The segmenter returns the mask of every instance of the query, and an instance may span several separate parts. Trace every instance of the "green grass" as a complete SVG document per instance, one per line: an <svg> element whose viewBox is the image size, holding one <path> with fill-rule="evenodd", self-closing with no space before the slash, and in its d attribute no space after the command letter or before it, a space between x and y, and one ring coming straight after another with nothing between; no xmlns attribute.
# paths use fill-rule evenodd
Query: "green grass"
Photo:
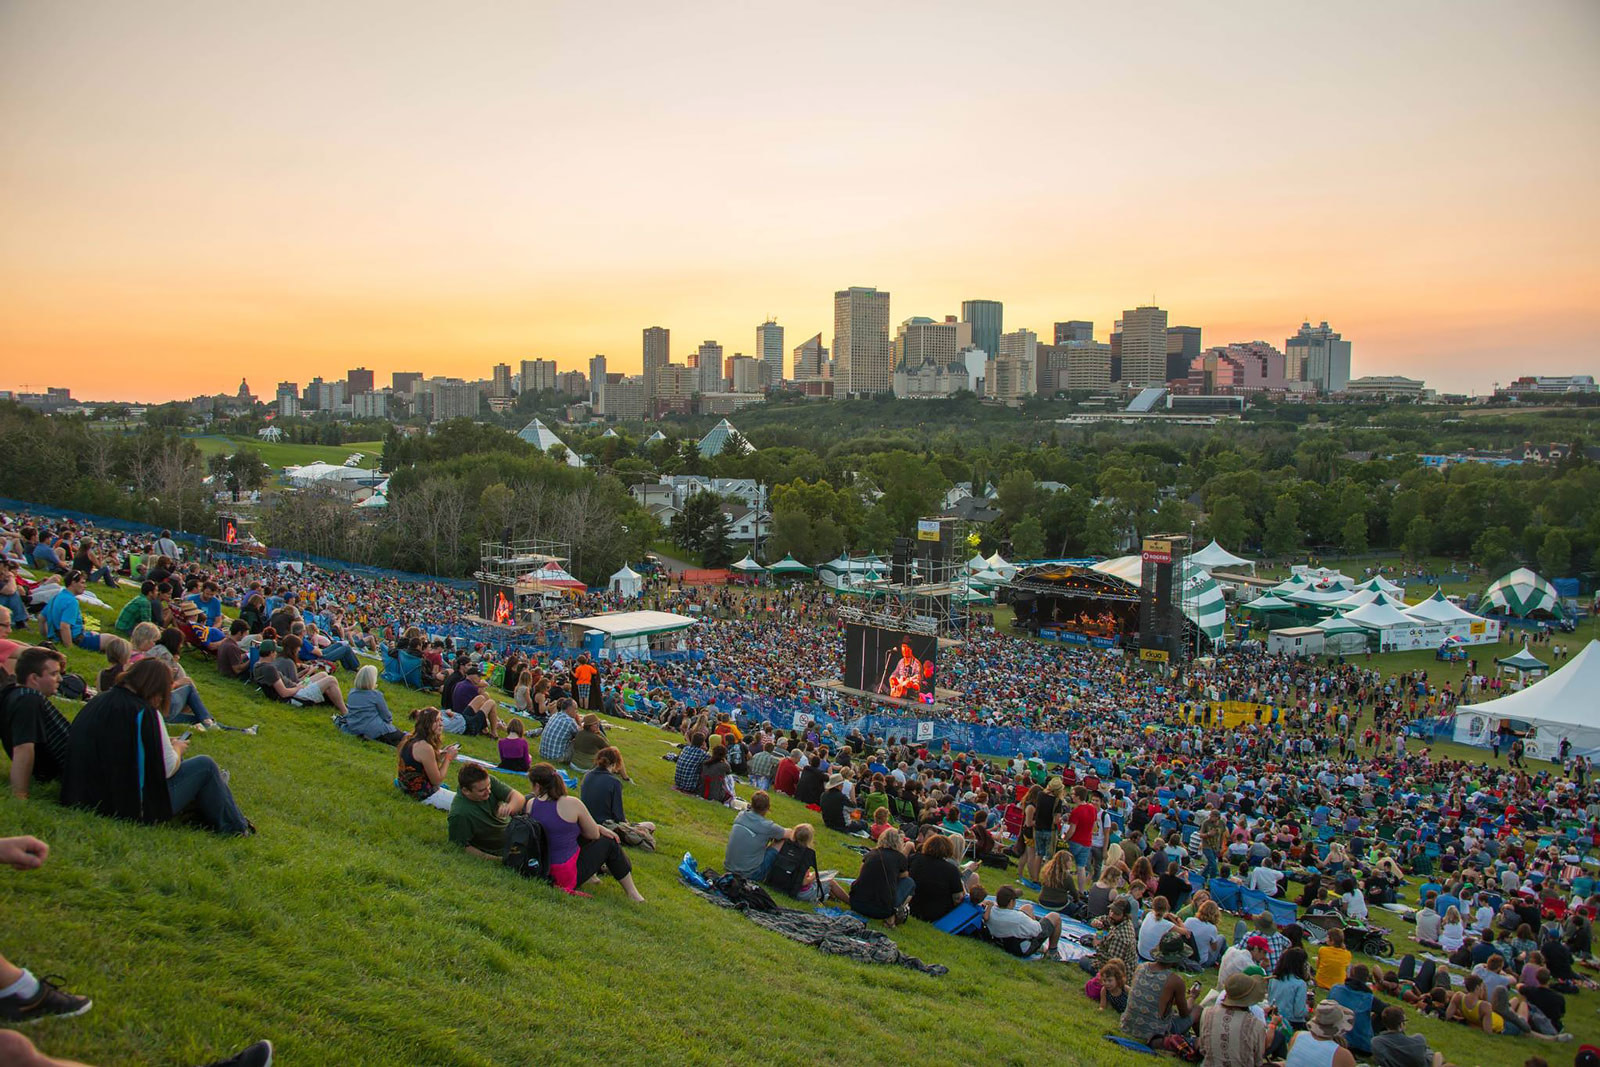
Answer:
<svg viewBox="0 0 1600 1067"><path fill-rule="evenodd" d="M393 753L337 732L324 710L294 710L216 677L204 659L185 657L214 715L233 725L263 724L259 738L214 731L195 736L191 754L210 754L232 772L232 788L260 836L227 840L184 826L141 827L61 809L53 787L40 787L31 801L0 799L3 832L36 834L52 844L51 860L40 872L0 872L0 952L39 973L61 973L97 1003L83 1019L42 1023L29 1034L52 1054L125 1065L206 1062L263 1035L275 1040L284 1064L466 1065L639 1058L641 1049L658 1064L971 1062L1136 1063L1099 1038L1117 1022L1085 1001L1077 967L1016 961L998 950L915 923L893 935L908 953L951 968L945 978L839 960L764 931L680 888L674 871L685 850L719 870L731 811L673 793L664 732L634 723L613 735L635 779L625 795L630 816L660 823L658 854L629 851L646 904L633 907L609 880L584 901L521 881L448 845L443 814L404 799L393 786ZM1508 1064L1545 1049L1413 1016L1410 1024L1458 1064ZM1567 1022L1581 1040L1600 1040L1593 993L1571 998ZM821 864L852 874L859 862L841 836L822 830ZM786 825L820 818L780 796L773 816ZM384 685L397 721L424 695ZM72 649L71 668L92 678L101 657ZM467 753L492 757L492 741L466 737ZM1001 884L1000 872L984 872L991 890ZM105 597L119 607L128 591Z"/></svg>
<svg viewBox="0 0 1600 1067"><path fill-rule="evenodd" d="M252 447L260 454L263 461L274 468L318 462L341 464L353 453L362 452L373 465L382 452L383 445L381 441L356 442L339 445L321 445L263 441L252 437L213 435L197 435L186 438L195 444L206 457L215 454L230 454L244 446Z"/></svg>

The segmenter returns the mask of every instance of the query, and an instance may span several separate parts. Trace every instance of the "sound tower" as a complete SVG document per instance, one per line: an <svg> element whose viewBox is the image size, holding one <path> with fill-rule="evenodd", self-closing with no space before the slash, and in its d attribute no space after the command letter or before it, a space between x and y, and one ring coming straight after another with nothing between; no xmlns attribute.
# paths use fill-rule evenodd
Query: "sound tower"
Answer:
<svg viewBox="0 0 1600 1067"><path fill-rule="evenodd" d="M918 521L915 554L921 581L925 583L948 581L953 571L956 534L956 521L951 519L929 518Z"/></svg>
<svg viewBox="0 0 1600 1067"><path fill-rule="evenodd" d="M891 568L891 584L904 586L911 584L911 566L912 560L911 551L912 539L905 537L896 537L892 545Z"/></svg>
<svg viewBox="0 0 1600 1067"><path fill-rule="evenodd" d="M1184 661L1187 655L1182 576L1189 549L1189 538L1182 535L1155 535L1143 540L1141 556L1142 563L1140 609L1140 659L1176 665Z"/></svg>

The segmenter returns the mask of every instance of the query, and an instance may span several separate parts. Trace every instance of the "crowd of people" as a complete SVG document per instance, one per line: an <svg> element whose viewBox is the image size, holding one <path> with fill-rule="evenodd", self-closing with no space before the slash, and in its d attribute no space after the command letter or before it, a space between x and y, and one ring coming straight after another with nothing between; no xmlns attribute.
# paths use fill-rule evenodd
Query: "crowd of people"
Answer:
<svg viewBox="0 0 1600 1067"><path fill-rule="evenodd" d="M3 529L9 566L0 585L0 626L105 655L108 665L71 723L54 707L66 657L0 632L0 727L15 795L59 779L63 802L151 823L188 813L219 833L252 834L221 768L165 728L228 729L207 711L206 687L233 681L297 706L326 705L340 729L393 749L395 778L405 794L447 813L446 837L473 857L501 861L516 818L538 823L555 883L575 893L606 873L640 903L625 846L654 848L655 824L627 819L622 799L629 776L600 711L650 721L676 733L674 788L736 809L723 866L801 902L842 906L872 920L937 922L968 906L991 941L1020 956L1076 954L1094 1004L1118 1012L1127 1037L1225 1065L1344 1062L1351 1051L1393 1064L1434 1062L1419 1035L1405 1033L1410 1010L1502 1035L1561 1041L1566 997L1585 988L1600 887L1590 869L1600 792L1586 759L1504 768L1441 757L1406 732L1413 720L1445 714L1478 683L1387 673L1372 662L1309 662L1255 652L1208 657L1176 676L1141 671L1117 654L1036 644L975 623L939 662L939 685L957 694L941 716L1068 734L1074 758L1061 763L1023 752L1006 761L826 723L784 730L741 709L751 698L808 700L813 680L837 675L840 620L832 593L798 586L769 595L654 584L647 605L697 615L681 656L618 662L560 653L531 654L436 636L471 608L459 589L246 560L185 558L176 544L141 544L66 524L22 522ZM398 727L377 683L376 656L402 646L422 656L438 699ZM90 583L119 577L140 589L105 633L86 625L80 605ZM853 879L819 869L818 834L839 833L865 852ZM1417 949L1378 955L1377 908L1406 914ZM773 792L815 808L818 823L782 827L770 817ZM450 734L493 737L499 763L464 760ZM1253 719L1219 730L1210 709L1219 700L1258 707ZM185 647L215 659L216 683L184 672ZM987 893L980 868L1014 868L1015 880ZM1191 977L1212 970L1217 990L1201 999ZM565 611L592 610L598 602L575 597Z"/></svg>

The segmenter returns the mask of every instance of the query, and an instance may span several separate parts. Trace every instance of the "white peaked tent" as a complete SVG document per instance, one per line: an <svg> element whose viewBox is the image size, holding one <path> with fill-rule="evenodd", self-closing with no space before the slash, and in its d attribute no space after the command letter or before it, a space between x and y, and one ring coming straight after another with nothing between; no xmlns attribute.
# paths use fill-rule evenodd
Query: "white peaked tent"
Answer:
<svg viewBox="0 0 1600 1067"><path fill-rule="evenodd" d="M1191 562L1209 571L1219 568L1248 566L1253 574L1255 565L1253 561L1234 555L1221 547L1216 541L1212 540L1207 546L1192 554L1189 558Z"/></svg>
<svg viewBox="0 0 1600 1067"><path fill-rule="evenodd" d="M1015 576L1017 569L1014 565L1007 561L997 551L985 561L988 568L1001 575L1004 580L1009 580Z"/></svg>
<svg viewBox="0 0 1600 1067"><path fill-rule="evenodd" d="M971 572L976 573L984 571L988 565L987 561L979 552L966 563L966 569Z"/></svg>
<svg viewBox="0 0 1600 1067"><path fill-rule="evenodd" d="M764 573L767 569L760 564L748 553L745 557L731 565L731 569L746 574L757 574Z"/></svg>
<svg viewBox="0 0 1600 1067"><path fill-rule="evenodd" d="M633 598L639 596L642 590L643 581L642 576L625 563L623 568L611 576L608 582L609 591L617 593L626 598Z"/></svg>
<svg viewBox="0 0 1600 1067"><path fill-rule="evenodd" d="M1527 755L1543 759L1557 759L1562 738L1570 741L1572 754L1592 758L1600 757L1600 701L1594 697L1600 690L1600 641L1591 641L1582 651L1560 669L1524 689L1492 701L1459 708L1454 721L1454 741L1486 746L1503 719L1532 730L1523 738Z"/></svg>
<svg viewBox="0 0 1600 1067"><path fill-rule="evenodd" d="M1433 596L1417 604L1405 609L1407 614L1420 621L1437 622L1465 622L1482 621L1479 617L1446 599L1441 592L1436 592Z"/></svg>
<svg viewBox="0 0 1600 1067"><path fill-rule="evenodd" d="M1316 623L1315 627L1324 633L1324 650L1331 653L1347 653L1365 651L1369 646L1370 634L1367 629L1342 617L1335 616Z"/></svg>

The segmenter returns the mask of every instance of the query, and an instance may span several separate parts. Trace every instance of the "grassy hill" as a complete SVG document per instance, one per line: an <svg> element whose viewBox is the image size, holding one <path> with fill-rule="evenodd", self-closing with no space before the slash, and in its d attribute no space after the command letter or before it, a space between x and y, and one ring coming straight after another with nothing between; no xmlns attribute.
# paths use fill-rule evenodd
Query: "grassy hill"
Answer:
<svg viewBox="0 0 1600 1067"><path fill-rule="evenodd" d="M352 453L361 452L374 464L383 449L383 441L356 442L339 445L322 445L264 441L254 438L211 434L188 437L206 457L215 454L229 454L244 446L249 446L258 452L264 462L275 468L319 462L342 464Z"/></svg>
<svg viewBox="0 0 1600 1067"><path fill-rule="evenodd" d="M731 811L671 792L667 733L634 723L612 734L635 780L625 791L629 817L658 822L659 854L629 850L646 904L632 906L610 880L581 900L518 879L447 844L444 814L407 800L393 787L393 752L337 732L324 709L291 710L216 676L208 661L185 657L214 716L232 725L262 724L258 738L217 731L195 735L191 755L210 754L232 773L232 788L260 835L226 840L186 826L140 827L61 809L50 786L26 802L0 798L0 833L35 833L53 846L49 863L36 873L0 872L0 952L37 973L66 975L71 990L95 997L95 1009L82 1019L44 1023L29 1032L46 1051L105 1065L202 1063L264 1035L279 1045L281 1064L518 1064L550 1059L652 1059L659 1063L1141 1063L1100 1039L1117 1021L1085 1001L1077 967L1017 961L994 948L914 923L893 934L906 952L951 968L944 978L844 961L773 935L681 888L675 870L685 850L719 870ZM1550 1049L1419 1019L1410 1023L1457 1064L1508 1064ZM1584 1040L1600 1039L1593 993L1569 999L1568 1025ZM822 864L852 875L859 860L825 829L818 840ZM383 686L398 722L427 695ZM781 796L772 814L785 825L821 819ZM72 650L71 668L93 678L101 657ZM464 752L493 759L492 741L466 737ZM1000 872L985 872L991 890L1001 884Z"/></svg>

